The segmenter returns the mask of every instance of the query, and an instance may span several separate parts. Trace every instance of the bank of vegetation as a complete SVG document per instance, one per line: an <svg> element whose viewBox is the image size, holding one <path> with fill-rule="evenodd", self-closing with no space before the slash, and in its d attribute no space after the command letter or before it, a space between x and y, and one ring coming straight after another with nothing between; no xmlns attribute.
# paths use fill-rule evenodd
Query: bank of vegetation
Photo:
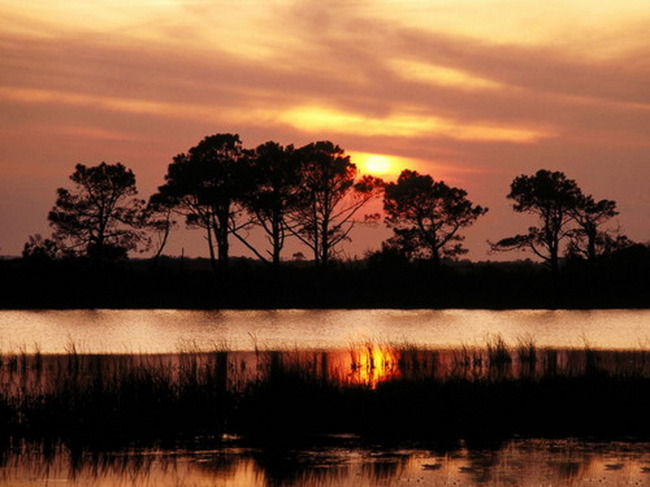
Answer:
<svg viewBox="0 0 650 487"><path fill-rule="evenodd" d="M644 245L636 245L601 259L594 265L581 260L563 261L561 273L555 277L544 264L529 261L497 262L445 261L437 270L427 261L407 261L391 253L379 253L364 260L331 263L327 269L316 269L311 262L289 262L274 269L251 259L233 259L227 280L215 276L208 259L161 258L156 262L136 259L99 264L91 259L77 258L33 261L29 259L0 260L0 271L5 285L0 297L0 308L11 309L120 308L251 309L295 308L473 308L498 309L521 308L650 308L650 248Z"/></svg>
<svg viewBox="0 0 650 487"><path fill-rule="evenodd" d="M461 349L453 351L423 350L405 345L351 350L348 368L331 370L328 352L249 352L247 356L222 350L164 355L83 355L73 349L65 355L5 355L0 362L0 443L29 441L109 448L119 445L155 443L238 435L252 440L270 440L275 444L323 435L354 434L370 439L506 439L515 435L541 437L558 436L644 439L650 434L647 412L650 405L650 357L646 351L553 350L537 348L532 342L509 346L497 337L483 349Z"/></svg>

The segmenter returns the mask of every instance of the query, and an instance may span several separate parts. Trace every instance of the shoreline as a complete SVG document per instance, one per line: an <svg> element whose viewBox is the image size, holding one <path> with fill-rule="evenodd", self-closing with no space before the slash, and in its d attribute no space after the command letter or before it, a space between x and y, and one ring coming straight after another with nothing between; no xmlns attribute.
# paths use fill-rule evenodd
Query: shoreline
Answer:
<svg viewBox="0 0 650 487"><path fill-rule="evenodd" d="M247 259L234 260L228 274L215 274L206 259L128 260L101 264L83 259L40 262L22 259L0 260L0 272L4 285L0 297L0 309L189 309L206 310L229 309L482 309L499 310L538 309L650 309L650 251L647 259L603 261L593 266L582 262L566 264L559 276L553 276L543 265L529 261L501 262L451 262L435 269L428 262L376 266L364 261L341 262L327 269L314 268L307 263L287 263L275 268Z"/></svg>

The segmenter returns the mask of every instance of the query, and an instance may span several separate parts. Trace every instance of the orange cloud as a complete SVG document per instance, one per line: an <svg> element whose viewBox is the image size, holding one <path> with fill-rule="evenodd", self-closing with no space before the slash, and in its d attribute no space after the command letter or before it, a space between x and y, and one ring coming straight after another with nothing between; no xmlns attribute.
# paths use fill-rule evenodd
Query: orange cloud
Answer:
<svg viewBox="0 0 650 487"><path fill-rule="evenodd" d="M168 101L156 101L86 94L78 94L53 90L6 87L0 86L0 99L17 101L29 104L64 104L118 112L174 118L181 120L186 119L219 122L227 120L237 120L244 124L253 121L261 122L270 118L269 113L261 109L257 110L248 110L228 108L224 109L218 109L212 106L189 103L176 103Z"/></svg>
<svg viewBox="0 0 650 487"><path fill-rule="evenodd" d="M462 140L503 141L519 143L533 142L553 135L549 132L537 129L501 126L486 124L459 123L445 118L406 112L392 114L381 118L316 106L300 106L289 109L280 115L279 120L299 130L314 133L345 133L363 136L393 136L412 137L424 135Z"/></svg>
<svg viewBox="0 0 650 487"><path fill-rule="evenodd" d="M400 59L389 60L389 65L393 67L395 71L398 75L406 80L414 80L437 85L454 87L465 90L482 90L501 89L505 87L502 83L475 76L468 72L443 66L408 60Z"/></svg>

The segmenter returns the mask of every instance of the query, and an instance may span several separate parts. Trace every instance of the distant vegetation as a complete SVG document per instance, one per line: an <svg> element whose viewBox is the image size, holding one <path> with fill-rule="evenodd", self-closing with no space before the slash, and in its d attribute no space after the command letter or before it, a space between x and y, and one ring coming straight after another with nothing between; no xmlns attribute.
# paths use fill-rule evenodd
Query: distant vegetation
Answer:
<svg viewBox="0 0 650 487"><path fill-rule="evenodd" d="M342 148L325 140L297 148L270 141L253 149L244 149L237 134L215 134L172 159L163 184L147 201L138 198L135 175L122 164L77 165L71 177L73 188L58 188L55 204L47 217L54 231L49 239L34 234L25 245L23 259L0 262L3 274L13 285L0 299L0 307L337 307L539 307L648 306L650 291L650 247L634 243L607 224L618 214L615 202L584 194L576 182L562 173L542 169L533 175L520 175L512 181L510 194L514 211L531 214L537 220L526 232L490 243L492 251L527 250L540 260L505 263L459 261L465 251L462 232L489 210L470 201L466 191L408 169L390 184L371 176L362 176ZM382 216L363 214L370 200L382 198L386 224L394 234L361 260L341 261L339 252L355 225L376 224ZM197 228L207 245L208 259L165 258L164 248L179 217L188 228ZM230 240L236 239L250 250L254 258L230 257ZM290 260L281 258L287 239L294 239L305 247ZM261 245L247 237L255 227L266 236ZM152 258L128 260L129 254L148 251Z"/></svg>
<svg viewBox="0 0 650 487"><path fill-rule="evenodd" d="M209 259L196 259L160 257L157 261L137 259L101 263L83 257L51 260L29 259L0 260L0 274L6 284L0 296L0 308L192 308L211 309L334 308L477 308L496 309L519 308L650 308L650 248L644 245L636 245L603 257L594 264L581 260L567 260L557 278L543 264L526 260L510 262L477 262L444 260L438 270L429 260L409 262L389 252L376 253L363 260L330 262L328 269L318 269L309 261L287 262L275 269L253 259L232 257L228 279L215 276Z"/></svg>

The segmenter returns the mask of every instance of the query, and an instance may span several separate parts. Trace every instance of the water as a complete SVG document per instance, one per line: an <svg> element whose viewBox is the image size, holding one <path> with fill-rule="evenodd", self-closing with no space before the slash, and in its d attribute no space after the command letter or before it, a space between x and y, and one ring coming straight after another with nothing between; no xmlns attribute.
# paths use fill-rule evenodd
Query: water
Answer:
<svg viewBox="0 0 650 487"><path fill-rule="evenodd" d="M198 350L222 349L237 350L252 350L256 348L279 350L322 350L345 349L353 345L369 341L383 343L404 343L430 348L452 348L464 346L483 346L490 336L500 336L509 344L532 340L537 347L560 348L627 349L650 349L650 310L517 310L501 311L479 310L282 310L258 311L113 310L0 311L0 352L39 350L43 353L64 353L73 348L84 353L174 353L185 349Z"/></svg>
<svg viewBox="0 0 650 487"><path fill-rule="evenodd" d="M490 311L486 310L292 310L261 311L107 310L0 311L0 390L7 398L57 398L57 391L83 391L86 385L98 388L97 373L107 387L133 378L129 371L159 370L157 379L174 383L178 375L194 369L195 363L182 365L176 352L228 350L228 354L191 354L201 372L224 366L229 373L213 378L226 389L260 379L272 369L274 357L268 350L284 351L281 359L288 366L323 377L372 388L383 381L416 380L423 374L441 381L470 377L507 382L522 376L533 382L549 372L558 376L581 376L593 368L626 378L650 377L650 310L547 311L543 310ZM126 445L89 450L70 443L31 442L0 436L0 485L23 486L67 485L80 486L302 486L501 485L650 485L650 444L642 440L597 442L571 438L514 438L486 446L455 439L451 444L370 444L363 438L351 435L322 436L300 444L256 444L243 437L207 437L181 444L135 447ZM495 344L496 336L512 347L513 359L504 370L498 361L492 366L485 343ZM523 343L534 343L538 353L532 365L519 352Z"/></svg>
<svg viewBox="0 0 650 487"><path fill-rule="evenodd" d="M23 486L44 486L48 485L161 487L170 486L213 486L262 487L267 486L344 487L423 485L436 486L462 485L491 487L510 485L576 486L597 485L603 486L650 485L650 444L614 442L603 443L572 440L513 440L490 446L470 446L461 442L457 445L392 447L383 445L363 445L353 438L341 438L333 444L296 449L240 446L235 442L208 449L137 449L96 453L72 452L62 447L46 452L24 448L4 454L0 467L0 485Z"/></svg>

